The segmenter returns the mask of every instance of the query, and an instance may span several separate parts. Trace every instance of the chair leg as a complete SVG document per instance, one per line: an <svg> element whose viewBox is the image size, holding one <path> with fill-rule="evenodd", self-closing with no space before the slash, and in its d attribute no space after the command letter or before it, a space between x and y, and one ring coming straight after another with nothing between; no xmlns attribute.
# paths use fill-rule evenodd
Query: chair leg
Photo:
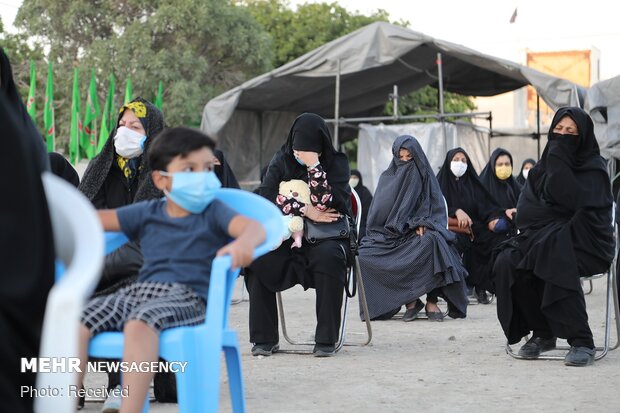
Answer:
<svg viewBox="0 0 620 413"><path fill-rule="evenodd" d="M245 287L244 280L241 279L241 277L237 278L242 280L241 281L241 294L240 298L231 300L231 304L234 305L238 304L244 301L246 301L244 297L245 295Z"/></svg>
<svg viewBox="0 0 620 413"><path fill-rule="evenodd" d="M361 271L358 258L355 256L355 268L357 275L358 293L359 291L360 297L359 297L362 307L362 309L367 330L367 339L363 346L367 345L371 342L372 338L372 329L369 316L369 312L366 297L364 284L361 275Z"/></svg>
<svg viewBox="0 0 620 413"><path fill-rule="evenodd" d="M221 349L214 349L214 344L206 340L199 340L193 345L191 349L188 348L184 354L179 354L175 359L182 360L189 360L183 373L176 374L178 403L180 413L208 412L218 412L219 399L221 355Z"/></svg>
<svg viewBox="0 0 620 413"><path fill-rule="evenodd" d="M288 334L285 317L284 310L284 306L281 292L277 292L276 295L278 308L278 312L283 336L288 343L294 345L314 345L314 342L307 342L297 341L291 338ZM279 352L288 352L285 350L279 350Z"/></svg>
<svg viewBox="0 0 620 413"><path fill-rule="evenodd" d="M341 349L344 344L345 339L346 335L346 329L348 317L348 309L349 297L345 294L343 306L343 313L341 323L341 328L340 335L335 347L335 351L337 352Z"/></svg>
<svg viewBox="0 0 620 413"><path fill-rule="evenodd" d="M367 338L365 342L361 343L347 343L345 340L346 334L348 307L348 296L345 296L343 308L343 313L340 336L336 346L336 351L339 351L344 345L349 346L366 346L372 341L372 329L369 317L369 313L363 281L361 277L361 271L357 257L355 257L354 266L350 268L350 282L356 282L360 296L360 300L364 316L367 333ZM283 336L288 343L294 345L314 345L314 342L304 341L297 341L290 337L288 333L284 311L284 306L281 292L276 293L278 309L280 323ZM283 350L279 350L279 352L288 353L306 354L309 351Z"/></svg>
<svg viewBox="0 0 620 413"><path fill-rule="evenodd" d="M226 346L224 348L229 384L229 389L232 406L232 411L235 413L245 413L246 409L244 394L243 381L241 366L241 359L239 349L238 347Z"/></svg>
<svg viewBox="0 0 620 413"><path fill-rule="evenodd" d="M615 326L616 334L616 344L609 350L616 350L620 345L620 303L617 283L617 279L618 275L616 271L615 263L614 261L612 270L613 274L612 288L614 305Z"/></svg>

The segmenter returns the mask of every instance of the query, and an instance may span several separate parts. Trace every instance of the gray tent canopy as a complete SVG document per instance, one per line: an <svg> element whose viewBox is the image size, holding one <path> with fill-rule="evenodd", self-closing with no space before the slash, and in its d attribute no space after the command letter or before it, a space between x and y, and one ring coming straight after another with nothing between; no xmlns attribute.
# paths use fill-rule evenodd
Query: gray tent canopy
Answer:
<svg viewBox="0 0 620 413"><path fill-rule="evenodd" d="M333 117L334 111L336 77L340 66L339 113L340 118L374 116L381 114L393 85L398 85L400 93L408 93L428 85L438 86L437 53L441 53L443 90L471 96L491 96L520 88L532 84L546 103L554 109L566 105L576 105L583 101L585 90L579 86L566 80L554 77L516 63L483 54L464 46L440 40L406 28L382 22L377 22L328 43L280 67L246 82L209 101L203 111L201 129L218 140L219 147L226 152L227 158L240 180L258 180L260 167L268 164L272 155L282 144L295 117L304 112L313 112L327 118Z"/></svg>
<svg viewBox="0 0 620 413"><path fill-rule="evenodd" d="M588 91L585 104L585 109L591 116L594 122L595 134L599 143L602 157L620 159L620 76L619 76L594 84Z"/></svg>

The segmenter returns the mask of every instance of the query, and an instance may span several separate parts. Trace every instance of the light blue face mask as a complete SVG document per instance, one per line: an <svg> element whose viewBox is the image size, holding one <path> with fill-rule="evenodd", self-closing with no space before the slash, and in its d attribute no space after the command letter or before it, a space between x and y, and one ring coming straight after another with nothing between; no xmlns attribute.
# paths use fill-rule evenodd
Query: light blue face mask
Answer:
<svg viewBox="0 0 620 413"><path fill-rule="evenodd" d="M296 156L295 159L300 165L305 166L306 166L306 164L298 158Z"/></svg>
<svg viewBox="0 0 620 413"><path fill-rule="evenodd" d="M170 173L163 171L159 172L164 176L172 176L172 187L171 191L164 190L165 195L182 208L192 213L197 214L202 212L212 202L215 197L215 191L221 187L221 183L213 171L191 172L178 172Z"/></svg>

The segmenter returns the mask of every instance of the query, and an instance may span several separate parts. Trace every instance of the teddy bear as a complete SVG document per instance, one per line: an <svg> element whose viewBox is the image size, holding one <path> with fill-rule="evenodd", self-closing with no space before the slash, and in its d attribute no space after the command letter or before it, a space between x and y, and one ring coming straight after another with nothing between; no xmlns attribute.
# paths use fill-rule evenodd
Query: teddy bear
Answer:
<svg viewBox="0 0 620 413"><path fill-rule="evenodd" d="M278 205L282 205L287 201L293 199L304 204L310 204L310 190L308 184L302 180L294 179L295 180L283 181L279 184L279 194L277 200ZM290 213L291 209L297 206L294 202L283 207L282 211L285 215L284 218L285 226L287 230L285 235L283 241L290 237L294 240L291 248L301 247L303 234L303 218Z"/></svg>

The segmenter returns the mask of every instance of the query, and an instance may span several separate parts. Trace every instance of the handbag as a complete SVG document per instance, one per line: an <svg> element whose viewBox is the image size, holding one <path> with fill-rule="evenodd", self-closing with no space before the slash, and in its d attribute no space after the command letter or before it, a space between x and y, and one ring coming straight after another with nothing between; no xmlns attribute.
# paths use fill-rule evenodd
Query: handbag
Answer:
<svg viewBox="0 0 620 413"><path fill-rule="evenodd" d="M351 231L351 225L348 216L344 215L337 220L329 223L316 222L306 218L304 218L304 237L307 242L311 244L315 244L325 240L350 239Z"/></svg>
<svg viewBox="0 0 620 413"><path fill-rule="evenodd" d="M464 228L459 227L457 219L452 217L448 217L448 229L453 232L461 234L469 235L470 239L473 241L474 237L473 233L470 227L468 226Z"/></svg>

